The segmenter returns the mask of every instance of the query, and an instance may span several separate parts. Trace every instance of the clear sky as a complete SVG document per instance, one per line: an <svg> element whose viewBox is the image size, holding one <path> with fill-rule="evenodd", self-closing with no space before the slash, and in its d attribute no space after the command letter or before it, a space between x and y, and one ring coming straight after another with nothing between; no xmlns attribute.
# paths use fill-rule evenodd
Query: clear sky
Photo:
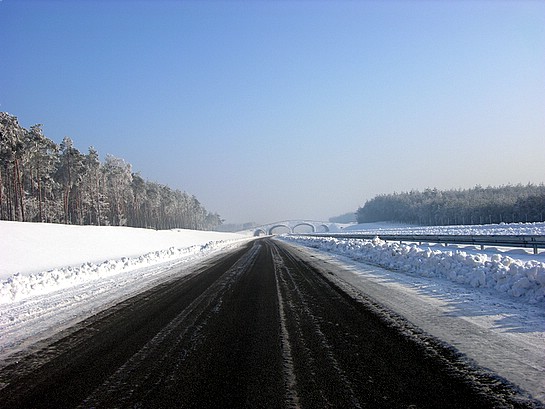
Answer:
<svg viewBox="0 0 545 409"><path fill-rule="evenodd" d="M45 135L58 143L67 135L84 154L92 144L104 158L107 153L126 159L143 177L195 194L208 210L216 211L228 222L269 222L295 218L322 219L355 210L377 194L434 188L444 189L545 182L545 1L526 1L97 1L0 0L0 110L16 115L24 128L42 122Z"/></svg>

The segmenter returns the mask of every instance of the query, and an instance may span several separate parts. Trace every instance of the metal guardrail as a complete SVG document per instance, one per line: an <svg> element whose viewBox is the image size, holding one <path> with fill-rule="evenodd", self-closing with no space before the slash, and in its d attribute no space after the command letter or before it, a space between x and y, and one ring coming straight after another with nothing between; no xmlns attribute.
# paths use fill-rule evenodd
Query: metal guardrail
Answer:
<svg viewBox="0 0 545 409"><path fill-rule="evenodd" d="M533 249L534 254L538 254L538 249L545 249L545 235L410 235L384 234L359 234L325 233L314 233L312 234L297 234L303 236L326 237L352 239L373 239L377 237L386 241L412 242L425 243L465 244L472 245L479 245L483 250L485 246L514 247L529 248Z"/></svg>

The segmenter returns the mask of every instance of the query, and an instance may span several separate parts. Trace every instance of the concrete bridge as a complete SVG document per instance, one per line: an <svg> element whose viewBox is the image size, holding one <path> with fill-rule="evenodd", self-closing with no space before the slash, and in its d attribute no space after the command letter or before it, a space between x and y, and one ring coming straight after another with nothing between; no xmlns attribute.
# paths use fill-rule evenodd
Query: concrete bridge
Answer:
<svg viewBox="0 0 545 409"><path fill-rule="evenodd" d="M265 235L269 235L289 233L297 233L299 228L303 228L309 229L313 232L330 232L330 226L334 223L305 220L290 220L288 221L277 222L257 227L254 231L254 236Z"/></svg>

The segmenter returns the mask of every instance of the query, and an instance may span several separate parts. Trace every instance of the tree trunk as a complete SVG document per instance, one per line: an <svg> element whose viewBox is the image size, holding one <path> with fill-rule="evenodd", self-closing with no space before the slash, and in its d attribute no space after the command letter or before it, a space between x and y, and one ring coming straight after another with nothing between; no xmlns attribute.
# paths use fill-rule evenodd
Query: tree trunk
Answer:
<svg viewBox="0 0 545 409"><path fill-rule="evenodd" d="M24 192L21 177L21 173L19 167L19 163L18 159L15 159L14 164L14 180L15 200L17 217L18 221L25 222L24 215Z"/></svg>

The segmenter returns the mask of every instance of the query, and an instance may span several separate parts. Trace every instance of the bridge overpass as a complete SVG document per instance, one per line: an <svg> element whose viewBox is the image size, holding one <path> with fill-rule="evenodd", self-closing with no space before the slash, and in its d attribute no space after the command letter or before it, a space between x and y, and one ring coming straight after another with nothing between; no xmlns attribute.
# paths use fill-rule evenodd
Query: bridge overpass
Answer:
<svg viewBox="0 0 545 409"><path fill-rule="evenodd" d="M329 232L334 223L320 221L306 220L287 220L289 221L284 221L272 223L256 227L254 230L254 236L265 235L270 235L279 234L277 232L286 233L286 228L288 233L297 233L297 228L310 228L312 232Z"/></svg>

